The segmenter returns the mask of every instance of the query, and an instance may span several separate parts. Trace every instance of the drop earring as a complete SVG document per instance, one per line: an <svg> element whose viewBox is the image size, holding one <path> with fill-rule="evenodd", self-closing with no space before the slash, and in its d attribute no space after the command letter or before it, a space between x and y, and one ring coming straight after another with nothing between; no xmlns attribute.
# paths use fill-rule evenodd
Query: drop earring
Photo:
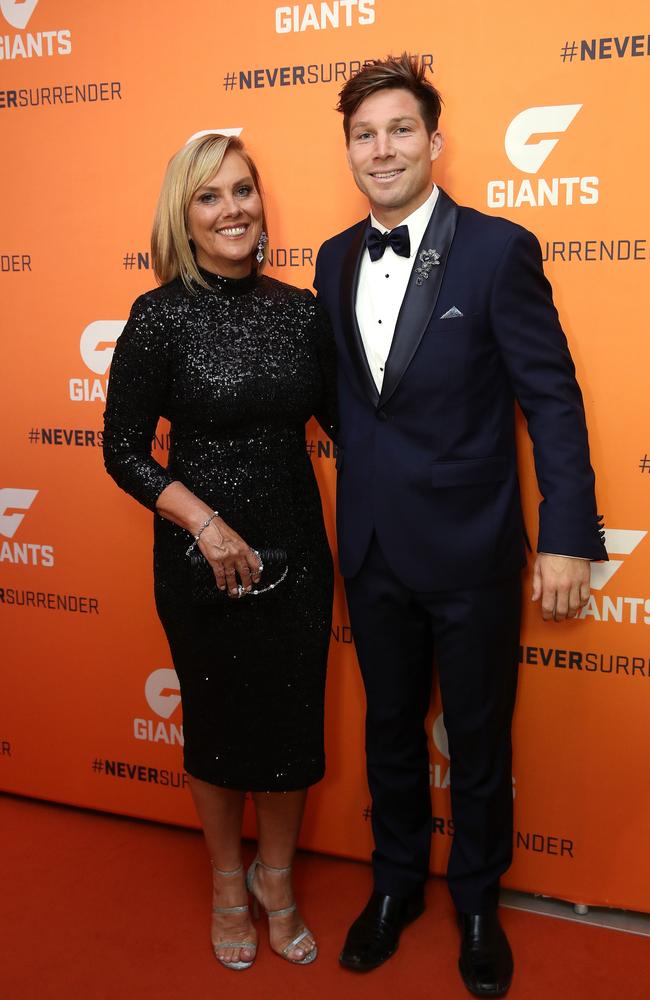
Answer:
<svg viewBox="0 0 650 1000"><path fill-rule="evenodd" d="M264 258L264 248L268 240L268 236L263 230L260 234L257 247L256 259L259 264L261 264Z"/></svg>

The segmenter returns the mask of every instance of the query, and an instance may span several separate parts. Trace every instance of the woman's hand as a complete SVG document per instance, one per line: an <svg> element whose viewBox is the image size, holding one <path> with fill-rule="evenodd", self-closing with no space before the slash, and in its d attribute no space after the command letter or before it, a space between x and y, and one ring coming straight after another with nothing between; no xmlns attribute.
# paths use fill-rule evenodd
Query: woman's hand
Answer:
<svg viewBox="0 0 650 1000"><path fill-rule="evenodd" d="M160 493L156 503L156 510L159 515L182 527L194 537L200 532L198 547L213 569L219 590L228 591L228 596L237 598L241 595L240 586L244 592L250 592L253 583L259 582L262 567L260 559L241 537L219 517L214 517L206 528L202 527L214 510L198 498L179 481L174 481Z"/></svg>
<svg viewBox="0 0 650 1000"><path fill-rule="evenodd" d="M223 591L227 590L229 597L239 598L243 592L250 592L253 583L259 583L262 565L259 557L242 538L218 516L202 531L198 546L213 570L218 588Z"/></svg>

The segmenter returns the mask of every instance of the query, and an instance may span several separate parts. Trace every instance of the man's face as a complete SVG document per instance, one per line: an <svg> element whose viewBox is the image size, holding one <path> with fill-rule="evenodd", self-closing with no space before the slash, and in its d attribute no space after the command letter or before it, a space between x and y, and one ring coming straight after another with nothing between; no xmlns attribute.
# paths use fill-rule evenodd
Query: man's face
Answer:
<svg viewBox="0 0 650 1000"><path fill-rule="evenodd" d="M426 200L432 189L431 164L441 152L443 141L438 130L429 136L422 118L418 101L409 91L402 89L390 89L379 91L365 99L350 118L350 138L347 152L348 162L357 185L368 198L374 215L384 225L391 228L398 224Z"/></svg>

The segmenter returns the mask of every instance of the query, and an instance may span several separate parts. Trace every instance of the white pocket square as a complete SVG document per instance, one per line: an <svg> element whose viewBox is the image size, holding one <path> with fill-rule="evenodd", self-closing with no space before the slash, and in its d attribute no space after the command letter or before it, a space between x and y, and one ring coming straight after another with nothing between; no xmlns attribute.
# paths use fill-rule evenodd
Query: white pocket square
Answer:
<svg viewBox="0 0 650 1000"><path fill-rule="evenodd" d="M458 318L463 317L463 314L457 307L453 306L440 317L440 319L445 319Z"/></svg>

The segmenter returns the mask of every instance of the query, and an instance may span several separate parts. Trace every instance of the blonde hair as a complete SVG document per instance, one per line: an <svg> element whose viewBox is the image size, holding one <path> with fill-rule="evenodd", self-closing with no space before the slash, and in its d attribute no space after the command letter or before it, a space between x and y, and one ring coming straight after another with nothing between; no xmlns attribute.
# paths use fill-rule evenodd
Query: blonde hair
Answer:
<svg viewBox="0 0 650 1000"><path fill-rule="evenodd" d="M179 277L190 291L196 291L196 285L210 287L199 271L191 248L187 222L188 210L193 196L198 189L212 179L219 170L227 151L236 151L246 162L262 203L262 231L268 232L259 172L243 144L237 137L213 133L191 140L173 156L168 165L159 198L152 228L151 245L153 270L159 283L163 284ZM266 263L266 244L264 251L264 258L258 266L260 270Z"/></svg>

